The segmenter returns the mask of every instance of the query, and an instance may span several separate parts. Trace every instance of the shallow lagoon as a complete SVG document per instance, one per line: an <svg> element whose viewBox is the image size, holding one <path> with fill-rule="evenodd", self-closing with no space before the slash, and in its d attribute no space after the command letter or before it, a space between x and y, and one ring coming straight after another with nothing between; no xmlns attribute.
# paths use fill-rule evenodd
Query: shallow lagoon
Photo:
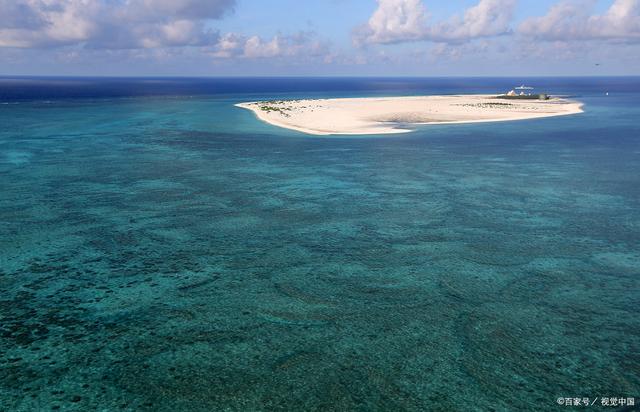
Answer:
<svg viewBox="0 0 640 412"><path fill-rule="evenodd" d="M233 103L251 98L438 93L460 93L478 79L404 80L254 80L243 83L202 80L204 93L187 81L182 90L104 96L107 87L78 96L44 88L43 96L19 96L4 84L0 121L0 408L8 411L59 410L554 410L557 397L627 397L640 395L640 149L640 83L639 79L537 79L549 91L574 95L586 103L584 115L507 123L424 127L412 134L380 137L311 137L263 124ZM494 79L485 83L499 91L520 80Z"/></svg>

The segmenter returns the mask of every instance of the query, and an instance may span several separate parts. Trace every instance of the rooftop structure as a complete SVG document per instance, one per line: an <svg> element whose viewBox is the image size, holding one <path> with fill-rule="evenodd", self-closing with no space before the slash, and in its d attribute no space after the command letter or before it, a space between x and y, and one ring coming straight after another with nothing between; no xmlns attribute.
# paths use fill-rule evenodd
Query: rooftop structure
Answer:
<svg viewBox="0 0 640 412"><path fill-rule="evenodd" d="M533 99L548 100L548 95L543 93L534 94L530 92L535 88L528 86L523 85L516 87L505 94L498 96L499 98L512 99Z"/></svg>

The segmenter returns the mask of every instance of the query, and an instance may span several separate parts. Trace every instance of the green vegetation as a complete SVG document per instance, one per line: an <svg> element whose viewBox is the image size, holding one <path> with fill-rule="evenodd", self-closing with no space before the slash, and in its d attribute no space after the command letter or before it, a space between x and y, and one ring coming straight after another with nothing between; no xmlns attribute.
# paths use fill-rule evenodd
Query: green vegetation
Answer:
<svg viewBox="0 0 640 412"><path fill-rule="evenodd" d="M286 104L288 102L282 101L267 101L265 102L261 102L259 109L267 113L272 112L277 112L286 117L291 116L286 112L291 110L291 107L283 107L278 105Z"/></svg>

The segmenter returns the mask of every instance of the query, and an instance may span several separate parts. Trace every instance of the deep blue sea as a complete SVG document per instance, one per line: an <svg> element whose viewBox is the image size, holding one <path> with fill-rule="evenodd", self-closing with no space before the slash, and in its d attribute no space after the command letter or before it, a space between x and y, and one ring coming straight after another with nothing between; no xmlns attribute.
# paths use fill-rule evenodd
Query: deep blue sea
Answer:
<svg viewBox="0 0 640 412"><path fill-rule="evenodd" d="M270 78L196 79L0 78L0 411L462 411L633 410L628 406L602 407L603 398L640 398L640 77L618 78ZM523 83L585 102L584 114L514 122L421 126L414 133L378 136L311 136L265 124L234 103L261 99L503 92ZM565 398L589 398L594 407L567 408Z"/></svg>

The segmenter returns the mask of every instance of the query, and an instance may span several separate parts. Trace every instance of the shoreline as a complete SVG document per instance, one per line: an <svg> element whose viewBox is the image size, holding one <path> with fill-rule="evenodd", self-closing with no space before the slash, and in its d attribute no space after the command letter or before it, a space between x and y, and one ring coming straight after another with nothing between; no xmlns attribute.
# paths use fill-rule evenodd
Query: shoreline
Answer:
<svg viewBox="0 0 640 412"><path fill-rule="evenodd" d="M258 119L271 125L313 135L352 135L408 133L416 130L410 125L458 124L500 122L533 119L578 114L583 112L583 103L576 101L558 98L552 98L548 100L506 100L497 98L496 95L431 95L424 96L382 97L285 100L246 102L238 103L233 106L252 111Z"/></svg>
<svg viewBox="0 0 640 412"><path fill-rule="evenodd" d="M259 102L247 102L245 103L238 103L233 106L246 109L252 112L259 120L277 127L293 130L308 134L317 135L331 135L331 133L318 130L301 127L288 124L270 117L263 111L254 108L250 105L261 103ZM412 130L407 130L405 131L401 130L393 133L402 133L409 132ZM343 133L346 134L358 134L356 133Z"/></svg>

